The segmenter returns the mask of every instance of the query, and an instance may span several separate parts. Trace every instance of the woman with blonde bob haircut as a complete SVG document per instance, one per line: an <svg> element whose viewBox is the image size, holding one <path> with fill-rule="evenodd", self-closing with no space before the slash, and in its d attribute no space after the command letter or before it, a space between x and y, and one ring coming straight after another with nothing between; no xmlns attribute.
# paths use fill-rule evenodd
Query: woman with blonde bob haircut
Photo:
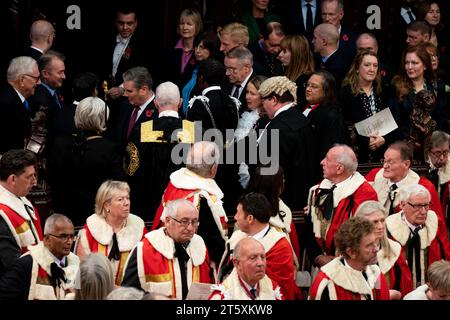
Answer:
<svg viewBox="0 0 450 320"><path fill-rule="evenodd" d="M75 293L75 300L104 300L114 288L114 272L111 264L107 258L104 255L96 253L91 253L84 259L80 265L79 276L79 287Z"/></svg>
<svg viewBox="0 0 450 320"><path fill-rule="evenodd" d="M411 273L405 259L401 253L401 245L387 237L385 219L386 215L384 207L377 201L370 200L362 203L354 215L368 220L375 226L374 231L376 236L379 240L380 249L377 254L378 264L386 279L389 285L390 290L391 300L399 300L413 289L413 286Z"/></svg>
<svg viewBox="0 0 450 320"><path fill-rule="evenodd" d="M103 183L98 190L96 197L95 210L95 214L88 217L83 229L79 232L79 236L75 246L75 251L82 261L88 253L95 252L101 253L109 259L114 269L115 277L115 284L120 285L122 281L124 269L124 265L130 252L140 240L141 241L146 232L144 221L139 217L130 213L130 201L129 196L130 188L126 182L108 180Z"/></svg>

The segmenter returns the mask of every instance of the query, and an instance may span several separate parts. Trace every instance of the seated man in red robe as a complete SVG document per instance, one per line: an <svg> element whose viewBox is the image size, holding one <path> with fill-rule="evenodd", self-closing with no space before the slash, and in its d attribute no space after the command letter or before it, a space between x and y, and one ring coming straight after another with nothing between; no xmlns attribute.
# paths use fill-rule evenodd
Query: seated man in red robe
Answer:
<svg viewBox="0 0 450 320"><path fill-rule="evenodd" d="M212 283L213 279L209 264L209 255L203 239L195 233L199 224L199 212L189 200L181 199L169 202L166 207L165 227L147 233L142 241L132 251L125 267L125 274L121 286L131 286L145 291L159 294L179 300L186 299L191 283Z"/></svg>
<svg viewBox="0 0 450 320"><path fill-rule="evenodd" d="M360 173L356 171L358 164L356 156L353 150L349 147L345 145L336 145L329 150L322 162L324 180L310 189L308 200L308 217L302 239L305 248L309 258L316 266L320 267L334 259L335 254L334 237L341 224L353 216L361 203L368 200L377 200L377 195L375 191Z"/></svg>
<svg viewBox="0 0 450 320"><path fill-rule="evenodd" d="M379 202L384 205L388 216L401 211L400 200L400 194L410 186L418 184L422 185L428 190L430 197L429 209L436 213L439 221L437 235L437 239L445 248L448 244L447 228L438 193L432 183L427 179L420 176L410 168L413 158L413 152L406 143L402 141L398 141L389 146L384 155L383 168L377 168L372 170L367 174L366 179L371 183L378 195ZM444 250L450 250L447 248Z"/></svg>
<svg viewBox="0 0 450 320"><path fill-rule="evenodd" d="M210 254L212 265L218 265L225 248L225 242L227 239L227 217L223 207L222 199L224 195L214 179L216 175L217 171L220 153L216 144L208 141L202 141L194 144L188 154L186 168L182 168L174 172L170 176L170 181L163 195L162 200L154 219L152 231L162 226L166 215L166 205L168 201L179 199L186 199L192 202L199 211L199 218L200 224L197 232L204 240Z"/></svg>
<svg viewBox="0 0 450 320"><path fill-rule="evenodd" d="M387 229L392 239L398 242L402 247L402 253L407 261L412 275L413 283L413 287L416 288L427 283L426 274L429 266L434 262L441 259L450 260L450 246L448 242L441 243L438 239L438 232L440 222L436 213L430 209L430 195L427 189L423 185L416 184L405 188L401 195L400 200L401 211L388 217L386 220Z"/></svg>
<svg viewBox="0 0 450 320"><path fill-rule="evenodd" d="M377 253L379 249L377 237L374 231L374 225L367 220L359 217L354 217L343 223L336 234L334 239L337 250L341 255L322 267L311 287L309 299L312 300L389 300L389 288L386 279L377 264Z"/></svg>
<svg viewBox="0 0 450 320"><path fill-rule="evenodd" d="M278 285L266 275L266 254L263 245L257 240L251 237L247 237L239 241L235 247L233 257L233 262L234 268L230 275L220 284L212 286L213 292L208 300L283 300L283 298Z"/></svg>
<svg viewBox="0 0 450 320"><path fill-rule="evenodd" d="M250 193L241 197L238 203L236 215L234 217L236 221L235 230L227 244L227 249L224 254L219 269L219 282L226 278L233 267L231 260L235 258L234 251L237 243L242 239L250 236L261 242L265 249L267 266L266 270L268 277L280 285L282 296L287 300L291 300L300 298L301 294L299 289L295 283L294 253L291 245L283 233L278 231L274 227L270 226L269 222L272 212L271 205L264 195L257 193Z"/></svg>

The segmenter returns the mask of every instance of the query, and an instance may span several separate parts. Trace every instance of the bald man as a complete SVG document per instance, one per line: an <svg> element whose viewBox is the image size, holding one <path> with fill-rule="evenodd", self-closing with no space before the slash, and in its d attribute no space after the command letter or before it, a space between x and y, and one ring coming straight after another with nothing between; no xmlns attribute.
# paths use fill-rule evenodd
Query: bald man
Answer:
<svg viewBox="0 0 450 320"><path fill-rule="evenodd" d="M211 260L214 265L218 267L221 258L225 249L225 241L228 239L227 234L227 217L222 204L222 199L224 195L214 179L216 175L220 156L218 147L214 142L202 141L194 144L191 148L188 154L186 167L173 172L170 176L170 181L166 188L154 220L152 230L154 230L162 226L167 212L166 205L169 201L180 199L186 199L192 202L199 210L199 220L201 223L197 232L204 240L210 254Z"/></svg>
<svg viewBox="0 0 450 320"><path fill-rule="evenodd" d="M233 252L233 262L234 268L230 275L218 286L211 286L214 290L208 300L284 300L280 292L280 287L266 275L266 255L264 247L259 241L252 237L247 237L239 241L236 245Z"/></svg>
<svg viewBox="0 0 450 320"><path fill-rule="evenodd" d="M321 267L333 259L336 254L335 250L334 236L342 223L354 215L360 204L368 200L378 201L377 193L373 188L357 170L358 164L356 156L353 150L349 147L345 145L336 145L330 149L325 157L321 162L324 179L317 185L312 187L309 191L307 212L308 216L303 239L303 246L305 246L309 258L316 266Z"/></svg>
<svg viewBox="0 0 450 320"><path fill-rule="evenodd" d="M45 20L37 20L33 22L31 27L29 36L31 41L31 46L26 49L24 53L25 56L29 56L33 58L37 61L41 55L45 53L52 47L55 36L55 30L52 24Z"/></svg>

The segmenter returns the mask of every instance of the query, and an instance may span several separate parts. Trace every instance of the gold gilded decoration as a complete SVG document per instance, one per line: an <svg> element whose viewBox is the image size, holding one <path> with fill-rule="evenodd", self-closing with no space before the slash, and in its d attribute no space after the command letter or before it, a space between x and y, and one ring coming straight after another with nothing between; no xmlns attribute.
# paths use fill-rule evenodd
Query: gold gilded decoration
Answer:
<svg viewBox="0 0 450 320"><path fill-rule="evenodd" d="M154 142L159 143L163 142L163 136L164 132L162 131L153 131L153 121L151 120L152 121L147 121L142 123L141 126L141 142Z"/></svg>
<svg viewBox="0 0 450 320"><path fill-rule="evenodd" d="M149 274L151 275L145 275L146 282L166 282L171 281L171 277L170 273L165 273L167 274L159 274L155 275Z"/></svg>
<svg viewBox="0 0 450 320"><path fill-rule="evenodd" d="M25 222L19 226L15 228L16 233L19 234L23 233L29 230L30 230L29 224L26 222Z"/></svg>
<svg viewBox="0 0 450 320"><path fill-rule="evenodd" d="M193 144L195 141L195 123L191 121L186 120L182 120L182 130L178 132L177 133L178 142L183 143Z"/></svg>
<svg viewBox="0 0 450 320"><path fill-rule="evenodd" d="M98 242L98 247L97 252L103 255L106 255L106 246L99 243Z"/></svg>
<svg viewBox="0 0 450 320"><path fill-rule="evenodd" d="M192 269L192 283L199 283L200 281L200 270L199 266L193 266Z"/></svg>
<svg viewBox="0 0 450 320"><path fill-rule="evenodd" d="M116 277L116 281L115 282L117 286L120 286L123 279L124 273L124 267L130 252L126 251L127 252L121 252L121 257L119 263L118 273Z"/></svg>
<svg viewBox="0 0 450 320"><path fill-rule="evenodd" d="M129 142L126 147L126 151L129 156L129 162L127 167L126 161L124 164L124 170L129 176L133 176L139 167L140 164L139 153L137 146L133 143Z"/></svg>

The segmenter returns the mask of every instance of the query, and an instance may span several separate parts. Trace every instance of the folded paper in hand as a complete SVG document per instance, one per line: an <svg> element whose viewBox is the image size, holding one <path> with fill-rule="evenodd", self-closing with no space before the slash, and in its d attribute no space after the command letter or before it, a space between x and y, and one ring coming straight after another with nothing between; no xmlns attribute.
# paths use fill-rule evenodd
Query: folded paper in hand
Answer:
<svg viewBox="0 0 450 320"><path fill-rule="evenodd" d="M362 136L369 137L371 133L378 132L378 136L384 136L394 130L398 127L395 121L389 108L386 108L381 111L362 121L355 123L355 129L357 130L358 134Z"/></svg>

